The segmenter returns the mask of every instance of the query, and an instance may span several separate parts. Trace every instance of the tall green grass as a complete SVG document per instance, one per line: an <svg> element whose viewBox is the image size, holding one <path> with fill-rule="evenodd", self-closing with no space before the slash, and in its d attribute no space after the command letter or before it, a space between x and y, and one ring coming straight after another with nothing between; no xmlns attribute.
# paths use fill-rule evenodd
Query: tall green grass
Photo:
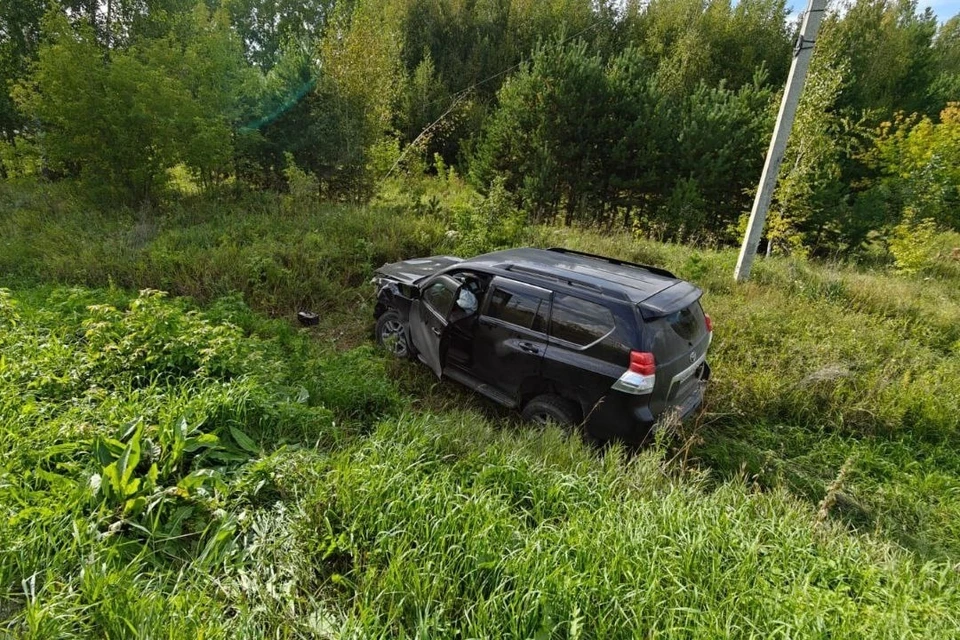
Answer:
<svg viewBox="0 0 960 640"><path fill-rule="evenodd" d="M382 355L365 348L340 354L321 353L312 341L281 323L255 318L234 298L204 312L149 291L131 298L116 290L40 289L0 296L0 404L1 502L0 607L4 631L20 637L492 637L758 636L947 637L956 629L960 576L948 563L924 562L873 535L855 535L784 490L763 491L742 478L712 484L702 471L678 469L662 444L630 457L615 447L602 456L558 432L492 424L473 410L417 415L402 412L403 400Z"/></svg>
<svg viewBox="0 0 960 640"><path fill-rule="evenodd" d="M487 209L468 210L476 201L391 200L367 207L301 203L263 194L225 203L188 199L153 213L87 211L63 189L21 190L0 190L0 302L0 619L7 634L29 637L398 637L520 637L721 636L950 637L955 636L960 552L960 282L949 261L924 276L905 276L866 266L761 259L749 286L731 283L735 252L667 245L607 231L534 227L465 238ZM714 376L703 413L645 451L594 453L552 432L534 432L412 363L392 362L369 344L372 269L385 261L490 243L561 245L664 266L701 285L716 328L711 354ZM321 311L319 329L297 329L288 318L303 306ZM445 233L463 219L472 220L459 236Z"/></svg>

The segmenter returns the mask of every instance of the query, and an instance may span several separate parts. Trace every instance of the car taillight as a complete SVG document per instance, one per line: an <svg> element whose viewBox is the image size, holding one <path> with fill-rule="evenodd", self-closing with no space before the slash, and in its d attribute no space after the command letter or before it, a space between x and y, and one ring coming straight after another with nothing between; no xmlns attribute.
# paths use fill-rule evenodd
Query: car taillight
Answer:
<svg viewBox="0 0 960 640"><path fill-rule="evenodd" d="M631 351L630 356L630 361L629 370L633 372L638 373L645 376L654 375L656 370L655 359L653 353L643 352Z"/></svg>
<svg viewBox="0 0 960 640"><path fill-rule="evenodd" d="M656 382L656 365L653 353L645 352L631 351L628 368L612 386L613 389L629 394L640 395L652 392Z"/></svg>
<svg viewBox="0 0 960 640"><path fill-rule="evenodd" d="M704 314L705 323L707 331L707 332L712 333L713 331L713 325L711 317L707 314Z"/></svg>

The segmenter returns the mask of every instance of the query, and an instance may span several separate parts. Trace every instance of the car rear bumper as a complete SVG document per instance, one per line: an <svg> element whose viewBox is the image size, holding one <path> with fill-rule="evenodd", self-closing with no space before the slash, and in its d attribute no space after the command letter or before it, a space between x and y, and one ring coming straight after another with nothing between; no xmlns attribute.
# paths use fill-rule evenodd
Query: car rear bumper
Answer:
<svg viewBox="0 0 960 640"><path fill-rule="evenodd" d="M680 421L685 420L697 411L703 402L705 383L710 378L710 366L704 361L703 368L698 374L699 382L681 399L656 415L651 408L648 396L637 396L613 390L600 400L588 416L586 425L591 434L602 439L613 439L631 443L641 443L648 439L651 431L661 416L669 411L675 411Z"/></svg>

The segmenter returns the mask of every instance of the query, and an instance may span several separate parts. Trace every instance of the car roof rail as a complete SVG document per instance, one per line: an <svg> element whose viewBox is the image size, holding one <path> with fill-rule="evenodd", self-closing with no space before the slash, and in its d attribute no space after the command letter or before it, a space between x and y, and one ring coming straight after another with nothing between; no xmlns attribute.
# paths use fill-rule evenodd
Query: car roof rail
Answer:
<svg viewBox="0 0 960 640"><path fill-rule="evenodd" d="M621 291L615 288L606 288L597 284L583 281L570 276L574 273L570 272L562 274L553 273L521 265L511 264L505 267L505 270L514 273L527 275L558 283L564 284L570 287L585 289L595 293L619 300L629 300L628 296Z"/></svg>
<svg viewBox="0 0 960 640"><path fill-rule="evenodd" d="M564 254L574 255L601 260L616 265L623 265L635 267L643 269L657 275L672 278L677 278L674 274L668 270L656 267L608 257L590 253L573 250L560 247L552 247L547 249L549 251Z"/></svg>

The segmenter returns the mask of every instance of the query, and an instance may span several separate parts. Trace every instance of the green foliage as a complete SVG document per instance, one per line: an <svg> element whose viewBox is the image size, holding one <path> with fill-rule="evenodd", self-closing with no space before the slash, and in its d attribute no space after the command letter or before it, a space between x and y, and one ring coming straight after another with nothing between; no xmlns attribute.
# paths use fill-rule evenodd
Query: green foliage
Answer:
<svg viewBox="0 0 960 640"><path fill-rule="evenodd" d="M916 0L854 0L845 13L827 16L817 42L842 52L849 61L851 79L839 100L839 108L849 110L853 113L868 112L876 122L890 117L897 111L934 113L943 107L931 101L930 88L935 72L935 61L932 44L937 31L937 19L931 10L919 11Z"/></svg>
<svg viewBox="0 0 960 640"><path fill-rule="evenodd" d="M960 94L960 16L955 16L942 23L934 42L933 53L936 66L937 76L932 88L934 94L942 104L946 104Z"/></svg>
<svg viewBox="0 0 960 640"><path fill-rule="evenodd" d="M336 5L334 0L233 0L226 0L221 4L228 11L233 25L242 41L248 59L261 70L269 71L282 62L286 54L285 48L292 42L310 42L321 34Z"/></svg>
<svg viewBox="0 0 960 640"><path fill-rule="evenodd" d="M0 189L0 202L5 214L0 219L0 234L6 244L0 254L0 274L32 282L56 282L164 290L204 302L237 291L259 309L285 315L299 309L336 309L345 296L354 297L353 288L368 281L373 269L386 262L438 252L446 228L441 220L403 215L400 207L337 205L312 200L289 208L284 194L249 194L235 202L212 199L188 199L165 210L161 225L128 211L100 214L62 185L51 185L24 199L21 191ZM57 211L57 224L45 224L50 205ZM364 326L352 322L351 335L363 334ZM363 252L357 250L360 239L365 243Z"/></svg>
<svg viewBox="0 0 960 640"><path fill-rule="evenodd" d="M524 208L540 221L562 212L567 223L578 220L611 224L635 216L644 221L644 227L663 227L671 237L716 234L741 212L746 203L744 192L759 172L766 131L770 122L772 94L763 84L763 73L736 91L700 83L691 94L676 98L646 71L644 59L638 49L628 49L607 63L588 53L585 41L539 47L530 66L521 70L506 83L499 94L500 106L485 126L483 137L471 159L470 174L475 184L487 184L495 177L502 177L507 188L519 195Z"/></svg>
<svg viewBox="0 0 960 640"><path fill-rule="evenodd" d="M359 635L404 634L442 635L456 630L468 637L629 636L642 627L665 637L683 637L692 632L722 636L745 633L807 635L826 629L841 635L946 636L953 631L956 575L943 566L917 564L866 537L840 538L833 526L820 527L782 491L757 492L734 480L707 492L698 474L665 478L655 449L626 462L616 451L599 460L557 434L497 432L469 413L456 412L384 424L370 440L337 458L327 484L310 496L310 529L330 532L314 546L310 561L335 567L331 581L352 604L348 628ZM910 602L922 601L937 615L912 615ZM742 604L734 609L724 604L734 592Z"/></svg>
<svg viewBox="0 0 960 640"><path fill-rule="evenodd" d="M358 2L351 12L342 4L333 26L318 46L322 75L318 78L313 116L319 129L319 161L314 171L322 180L329 195L340 197L349 196L362 201L372 195L373 179L381 177L374 174L370 165L370 150L383 139L391 127L394 104L402 87L399 60L402 38L390 13L374 2Z"/></svg>
<svg viewBox="0 0 960 640"><path fill-rule="evenodd" d="M917 217L932 219L938 224L955 229L960 228L960 187L960 103L951 103L940 113L940 121L936 123L927 118L898 118L892 123L883 123L868 160L882 174L873 191L887 209L887 220L896 221L907 211L914 211Z"/></svg>
<svg viewBox="0 0 960 640"><path fill-rule="evenodd" d="M296 207L306 205L315 200L319 194L319 182L315 175L303 170L297 166L291 153L285 152L286 165L283 171L289 193L291 206Z"/></svg>
<svg viewBox="0 0 960 640"><path fill-rule="evenodd" d="M894 257L896 268L905 273L914 273L930 266L934 255L937 231L935 220L928 218L918 220L915 213L909 209L904 217L903 221L892 229L888 242L889 250Z"/></svg>
<svg viewBox="0 0 960 640"><path fill-rule="evenodd" d="M164 186L168 169L181 162L187 163L205 187L217 183L226 174L232 154L230 127L235 114L237 91L242 74L240 55L224 13L211 13L201 4L191 13L183 15L174 25L175 34L140 41L126 50L114 50L107 56L90 28L83 26L74 29L60 12L48 13L44 28L45 40L32 76L15 88L14 96L25 113L38 122L42 132L44 154L53 170L82 177L89 191L110 200L138 203L155 199Z"/></svg>
<svg viewBox="0 0 960 640"><path fill-rule="evenodd" d="M0 31L3 35L0 39L0 135L4 143L11 144L16 133L23 128L26 121L9 94L8 87L26 77L31 63L35 60L39 43L41 22L46 6L42 0L24 0L15 2L5 2L0 8ZM0 178L8 177L7 163L0 159Z"/></svg>
<svg viewBox="0 0 960 640"><path fill-rule="evenodd" d="M478 205L460 208L454 214L454 238L455 250L459 255L470 256L510 247L520 243L527 223L527 215L515 207L511 196L505 187L503 178L496 178L488 193Z"/></svg>
<svg viewBox="0 0 960 640"><path fill-rule="evenodd" d="M876 220L867 218L860 226L845 218L845 188L842 175L844 163L850 154L842 145L852 140L857 126L836 111L836 103L844 88L849 72L849 65L840 53L829 49L830 41L819 45L806 82L781 168L775 195L775 203L768 222L767 239L778 252L805 255L811 248L815 250L823 245L834 246L840 243L855 246L862 242L867 231L876 226Z"/></svg>
<svg viewBox="0 0 960 640"><path fill-rule="evenodd" d="M784 0L659 0L647 3L579 0L472 2L441 0L346 1L174 0L54 3L41 30L43 5L30 0L0 11L0 77L13 92L0 92L0 173L5 177L79 178L93 201L151 207L175 191L206 191L226 185L283 191L289 186L288 161L317 178L320 198L366 202L384 187L383 181L404 174L414 182L435 171L434 154L484 191L499 177L531 217L638 229L652 237L691 240L707 245L736 243L735 224L748 208L794 42ZM942 191L951 179L932 162L918 161L900 170L872 157L872 129L884 121L939 124L959 84L957 20L938 21L914 0L858 0L826 17L767 235L775 249L822 256L850 250L869 252L879 232L900 219L905 191L930 183ZM948 193L939 208L956 210Z"/></svg>
<svg viewBox="0 0 960 640"><path fill-rule="evenodd" d="M121 634L133 628L149 636L159 629L181 629L193 636L228 625L235 629L260 628L254 613L225 616L221 589L253 584L237 575L255 567L264 534L299 474L276 462L269 452L291 447L285 461L294 461L299 444L332 443L339 438L332 411L348 417L354 408L334 384L322 393L332 401L328 410L299 383L325 390L314 378L327 365L309 342L280 325L258 318L235 299L223 300L208 314L150 291L133 298L115 290L46 289L20 296L0 289L0 447L4 461L0 471L3 512L0 537L12 550L0 559L4 632L27 637ZM383 372L371 367L354 374L369 407L384 393L380 406L396 405L397 395ZM254 320L262 335L248 335L224 318L248 325ZM347 374L345 356L331 365L331 376ZM189 624L165 618L182 614L185 606L191 611ZM120 585L133 585L135 593L118 590Z"/></svg>
<svg viewBox="0 0 960 640"><path fill-rule="evenodd" d="M386 416L398 413L402 405L401 399L386 370L383 358L372 346L366 345L325 360L322 369L318 399L324 405L334 407L340 415L346 419L368 424Z"/></svg>
<svg viewBox="0 0 960 640"><path fill-rule="evenodd" d="M658 84L671 94L679 97L691 93L702 81L712 87L723 81L735 89L751 83L756 70L764 66L771 74L770 82L777 86L785 80L788 67L791 39L786 3L776 0L751 0L733 3L722 0L707 1L693 0L660 0L645 4L637 3L629 6L625 27L647 63L648 69L656 75Z"/></svg>
<svg viewBox="0 0 960 640"><path fill-rule="evenodd" d="M70 202L58 184L33 194L2 187L0 280L17 288L0 293L0 538L9 552L0 556L4 632L27 637L179 634L258 638L286 633L387 636L413 634L534 635L544 628L600 636L630 635L639 626L682 638L693 629L725 634L776 632L948 637L956 625L960 462L957 457L960 335L957 269L949 270L956 235L937 236L937 261L919 278L779 257L757 263L753 285L734 288L730 276L737 253L656 243L627 233L524 225L505 243L559 245L665 266L703 287L715 327L706 413L648 450L623 455L615 446L600 456L556 432L521 429L453 385L439 383L415 363L395 362L369 345L369 268L382 261L447 251L442 216L469 205L456 180L425 183L422 198L439 201L437 218L426 219L394 202L366 208L312 204L280 217L281 196L250 197L235 205L200 198L166 211L155 229L124 213L102 216ZM206 309L150 291L24 288L23 278L107 282L111 278L130 287L165 282L210 304ZM321 313L321 327L305 329L252 312L230 289L242 290L252 305L286 314L308 301ZM496 183L480 210L510 216L510 196ZM729 597L748 603L730 612Z"/></svg>

